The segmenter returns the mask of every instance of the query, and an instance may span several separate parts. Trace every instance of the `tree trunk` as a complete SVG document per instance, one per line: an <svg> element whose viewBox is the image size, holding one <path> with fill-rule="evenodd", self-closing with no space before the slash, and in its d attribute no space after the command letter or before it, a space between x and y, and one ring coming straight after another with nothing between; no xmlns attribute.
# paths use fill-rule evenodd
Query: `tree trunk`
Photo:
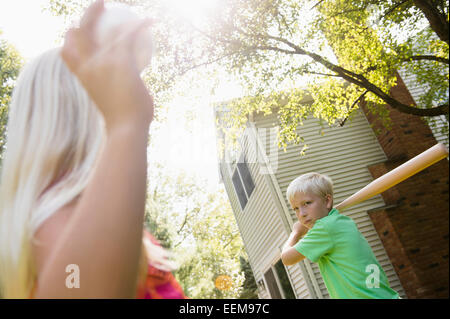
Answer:
<svg viewBox="0 0 450 319"><path fill-rule="evenodd" d="M441 12L438 8L436 2L438 1L422 0L414 0L415 5L422 11L429 22L431 27L439 37L443 41L449 44L449 23L446 17L445 13Z"/></svg>

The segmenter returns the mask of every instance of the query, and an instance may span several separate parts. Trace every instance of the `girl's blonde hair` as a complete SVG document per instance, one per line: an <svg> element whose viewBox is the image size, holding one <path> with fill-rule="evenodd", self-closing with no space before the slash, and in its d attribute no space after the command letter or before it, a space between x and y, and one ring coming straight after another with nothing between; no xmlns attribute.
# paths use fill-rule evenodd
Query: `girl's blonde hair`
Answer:
<svg viewBox="0 0 450 319"><path fill-rule="evenodd" d="M37 275L32 252L32 243L35 233L39 226L59 209L80 195L86 186L93 170L105 139L104 119L78 80L68 69L62 59L59 48L48 51L31 62L21 71L14 90L10 107L7 131L7 141L0 176L0 296L4 298L28 298Z"/></svg>
<svg viewBox="0 0 450 319"><path fill-rule="evenodd" d="M289 185L286 192L286 196L289 202L291 202L297 192L305 193L309 192L314 194L320 197L324 197L327 195L331 195L333 198L333 183L331 179L327 176L319 173L312 172L301 175L292 181Z"/></svg>

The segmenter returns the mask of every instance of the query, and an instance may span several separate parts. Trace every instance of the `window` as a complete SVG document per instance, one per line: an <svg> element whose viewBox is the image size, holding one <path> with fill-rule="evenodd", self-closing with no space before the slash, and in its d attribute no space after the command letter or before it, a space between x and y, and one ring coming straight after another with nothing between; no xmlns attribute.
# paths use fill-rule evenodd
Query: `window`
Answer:
<svg viewBox="0 0 450 319"><path fill-rule="evenodd" d="M242 210L244 209L255 187L253 180L250 173L249 168L244 156L241 156L240 160L239 160L232 176L232 181L241 206Z"/></svg>
<svg viewBox="0 0 450 319"><path fill-rule="evenodd" d="M288 277L286 270L280 258L275 265L268 269L268 270L264 275L270 295L272 299L294 299L296 298Z"/></svg>
<svg viewBox="0 0 450 319"><path fill-rule="evenodd" d="M237 163L237 167L241 177L245 189L248 196L249 198L255 187L254 183L250 174L250 172L247 163L243 162L243 163L238 162L240 163Z"/></svg>
<svg viewBox="0 0 450 319"><path fill-rule="evenodd" d="M292 288L285 268L280 259L275 265L274 267L277 275L280 286L284 296L284 299L295 299L295 295Z"/></svg>
<svg viewBox="0 0 450 319"><path fill-rule="evenodd" d="M272 268L270 268L264 275L270 295L272 299L282 299L281 292L277 284Z"/></svg>
<svg viewBox="0 0 450 319"><path fill-rule="evenodd" d="M237 169L236 169L232 177L232 181L236 192L242 209L244 209L246 205L248 200L243 187L239 174Z"/></svg>

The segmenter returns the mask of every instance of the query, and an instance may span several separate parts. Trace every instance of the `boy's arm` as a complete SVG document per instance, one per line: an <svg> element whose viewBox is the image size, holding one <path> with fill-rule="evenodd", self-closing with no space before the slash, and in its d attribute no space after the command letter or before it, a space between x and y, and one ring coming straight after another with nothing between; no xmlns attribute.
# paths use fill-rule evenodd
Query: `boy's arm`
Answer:
<svg viewBox="0 0 450 319"><path fill-rule="evenodd" d="M287 241L284 245L282 249L281 257L283 264L288 266L299 262L305 258L305 256L298 252L294 247L299 240L307 233L308 229L298 222L293 224L293 229Z"/></svg>

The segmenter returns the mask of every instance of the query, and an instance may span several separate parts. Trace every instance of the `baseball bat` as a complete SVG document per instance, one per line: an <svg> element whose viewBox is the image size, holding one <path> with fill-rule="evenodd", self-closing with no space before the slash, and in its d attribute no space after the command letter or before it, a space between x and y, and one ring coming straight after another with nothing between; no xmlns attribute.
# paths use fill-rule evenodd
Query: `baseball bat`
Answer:
<svg viewBox="0 0 450 319"><path fill-rule="evenodd" d="M404 163L391 171L376 179L360 190L336 206L337 209L341 211L349 207L360 203L370 198L383 192L422 170L447 157L449 152L446 146L441 143L439 143Z"/></svg>

